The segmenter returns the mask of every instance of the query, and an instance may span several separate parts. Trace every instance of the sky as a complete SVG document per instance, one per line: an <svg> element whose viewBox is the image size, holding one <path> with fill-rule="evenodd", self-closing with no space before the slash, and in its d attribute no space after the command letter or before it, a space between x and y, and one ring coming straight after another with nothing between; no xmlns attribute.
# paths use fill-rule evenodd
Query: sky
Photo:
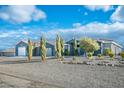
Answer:
<svg viewBox="0 0 124 93"><path fill-rule="evenodd" d="M110 39L115 41L123 46L124 46L124 6L117 6L119 5L114 6L104 5L105 6L97 5L55 5L28 5L24 6L20 5L8 5L10 6L5 5L1 5L0 8L0 49L11 48L15 47L16 44L21 40L26 40L29 38L33 40L39 40L42 35L45 35L46 39L49 40L55 40L57 34L61 35L64 39L66 42L74 37L78 39L85 37L88 37L96 39Z"/></svg>

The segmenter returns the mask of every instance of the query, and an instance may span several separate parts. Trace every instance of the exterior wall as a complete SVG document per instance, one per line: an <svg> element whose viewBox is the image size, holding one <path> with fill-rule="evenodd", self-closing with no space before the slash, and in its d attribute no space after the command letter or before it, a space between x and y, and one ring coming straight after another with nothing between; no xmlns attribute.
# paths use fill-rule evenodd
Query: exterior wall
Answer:
<svg viewBox="0 0 124 93"><path fill-rule="evenodd" d="M105 48L111 49L111 43L103 43L103 49L107 49Z"/></svg>
<svg viewBox="0 0 124 93"><path fill-rule="evenodd" d="M22 41L16 45L15 50L15 55L18 56L18 49L19 47L23 47L27 48L28 43L27 45L26 43ZM27 53L26 54L27 56Z"/></svg>
<svg viewBox="0 0 124 93"><path fill-rule="evenodd" d="M15 53L13 52L0 52L0 56L9 56L7 57L15 56Z"/></svg>
<svg viewBox="0 0 124 93"><path fill-rule="evenodd" d="M73 44L73 40L71 40L68 42L66 43L70 45L70 56L74 56L74 51ZM78 39L77 42L78 55L84 55L84 51L80 48L80 43Z"/></svg>
<svg viewBox="0 0 124 93"><path fill-rule="evenodd" d="M116 53L117 55L122 52L122 48L118 47L116 47Z"/></svg>
<svg viewBox="0 0 124 93"><path fill-rule="evenodd" d="M7 57L15 56L15 53L13 52L3 52L3 56L9 56Z"/></svg>
<svg viewBox="0 0 124 93"><path fill-rule="evenodd" d="M40 46L36 47L33 49L33 56L40 56L41 54L40 50ZM54 56L55 55L55 51L54 46L48 43L46 43L46 49L49 48L51 48L52 52L51 54L53 54L50 56Z"/></svg>
<svg viewBox="0 0 124 93"><path fill-rule="evenodd" d="M115 44L111 44L111 49L114 54L117 55L122 51L122 49L116 45Z"/></svg>
<svg viewBox="0 0 124 93"><path fill-rule="evenodd" d="M121 48L116 45L112 43L106 43L98 42L100 46L100 49L99 50L94 52L94 55L101 54L103 54L104 49L108 48L111 49L114 54L118 54L123 50ZM75 55L74 54L74 50L72 42L73 43L72 39L71 41L67 42L68 43L64 45L64 51L67 47L69 49L70 55L71 56ZM19 47L23 47L23 45L26 49L27 47L27 43L26 43L22 41L16 45L15 50L15 55L18 56L18 49ZM41 55L40 52L40 48L38 44L36 47L35 45L35 48L33 50L33 56L40 56ZM55 56L55 50L54 45L50 44L51 43L46 43L46 48L51 48L52 52L52 56ZM80 46L79 41L77 41L78 45L77 44L78 50L78 55L84 55L84 52L81 48L80 50Z"/></svg>
<svg viewBox="0 0 124 93"><path fill-rule="evenodd" d="M103 48L102 46L103 50L101 53L103 54L104 49L108 48L109 49L116 55L118 55L122 50L122 48L112 43L103 43Z"/></svg>
<svg viewBox="0 0 124 93"><path fill-rule="evenodd" d="M33 56L40 56L40 47L35 47L33 50Z"/></svg>
<svg viewBox="0 0 124 93"><path fill-rule="evenodd" d="M46 48L51 48L52 50L52 56L56 55L55 54L55 49L54 45L52 45L48 43L46 43Z"/></svg>
<svg viewBox="0 0 124 93"><path fill-rule="evenodd" d="M118 54L123 50L118 46L110 42L111 43L100 42L98 41L99 46L100 44L100 49L99 50L94 52L95 57L97 54L103 54L104 50L104 49L108 48L109 49L115 54L117 55ZM66 43L70 45L70 55L73 56L74 54L74 50L72 44L73 40L71 40L68 42ZM80 44L78 47L78 55L84 55L84 51L81 49L80 48ZM78 43L79 43L79 42L78 41Z"/></svg>

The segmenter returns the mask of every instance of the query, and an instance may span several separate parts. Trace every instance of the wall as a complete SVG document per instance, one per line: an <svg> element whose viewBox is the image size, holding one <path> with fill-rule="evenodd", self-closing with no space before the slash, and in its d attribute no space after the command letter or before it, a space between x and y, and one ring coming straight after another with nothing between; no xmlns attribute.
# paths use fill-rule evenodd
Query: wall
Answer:
<svg viewBox="0 0 124 93"><path fill-rule="evenodd" d="M23 46L27 48L28 44L26 44L26 43L22 41L16 45L15 50L15 55L18 56L18 47L23 47ZM26 54L27 54L27 53L26 52Z"/></svg>

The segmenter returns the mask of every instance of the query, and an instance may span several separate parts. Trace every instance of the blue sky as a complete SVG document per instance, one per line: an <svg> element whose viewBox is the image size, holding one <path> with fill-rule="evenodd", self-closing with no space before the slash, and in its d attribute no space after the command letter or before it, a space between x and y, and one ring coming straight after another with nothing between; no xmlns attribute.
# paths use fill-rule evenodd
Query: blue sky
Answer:
<svg viewBox="0 0 124 93"><path fill-rule="evenodd" d="M61 5L56 6L52 5L52 6L47 5L37 6L33 6L35 5L30 6L26 5L28 6L0 6L0 43L2 43L0 47L0 49L9 48L14 47L17 42L25 39L30 38L33 40L39 40L42 34L46 35L47 40L54 40L56 35L56 34L60 34L65 40L69 40L70 39L74 36L78 38L80 38L86 36L93 38L101 38L112 39L121 44L122 45L124 45L124 18L124 6L100 6L92 5L88 6L78 5L67 5L59 6Z"/></svg>

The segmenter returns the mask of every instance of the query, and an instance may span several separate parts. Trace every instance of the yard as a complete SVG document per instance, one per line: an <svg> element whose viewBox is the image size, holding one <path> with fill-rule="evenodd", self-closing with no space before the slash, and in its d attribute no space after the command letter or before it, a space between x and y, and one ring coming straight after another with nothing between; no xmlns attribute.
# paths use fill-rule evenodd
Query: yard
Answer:
<svg viewBox="0 0 124 93"><path fill-rule="evenodd" d="M58 87L56 88L72 87L76 88L76 87L80 88L89 87L100 87L104 88L111 87L124 87L124 67L123 65L119 66L114 66L96 65L77 64L72 64L62 63L58 61L57 60L57 59L48 58L46 63L41 63L38 57L33 58L33 62L25 62L23 61L27 59L26 58L6 57L1 57L0 60L0 87L41 87L39 88L46 87ZM78 57L77 60L79 61L86 60L81 57ZM70 56L69 58L65 58L66 61L68 61L72 59Z"/></svg>

